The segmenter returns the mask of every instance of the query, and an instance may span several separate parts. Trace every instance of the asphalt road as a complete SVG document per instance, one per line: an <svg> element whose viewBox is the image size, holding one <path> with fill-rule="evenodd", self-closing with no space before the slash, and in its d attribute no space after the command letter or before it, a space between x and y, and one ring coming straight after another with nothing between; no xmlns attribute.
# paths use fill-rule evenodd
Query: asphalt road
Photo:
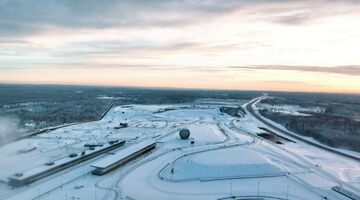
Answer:
<svg viewBox="0 0 360 200"><path fill-rule="evenodd" d="M295 139L303 142L317 147L330 152L349 158L354 159L352 160L360 161L360 158L357 156L345 153L346 152L339 151L335 149L313 142L303 138L303 137L296 135L290 132L279 128L271 123L267 121L253 110L252 106L261 98L256 98L248 104L247 103L246 110L258 120L260 121L269 127L279 132L291 137Z"/></svg>

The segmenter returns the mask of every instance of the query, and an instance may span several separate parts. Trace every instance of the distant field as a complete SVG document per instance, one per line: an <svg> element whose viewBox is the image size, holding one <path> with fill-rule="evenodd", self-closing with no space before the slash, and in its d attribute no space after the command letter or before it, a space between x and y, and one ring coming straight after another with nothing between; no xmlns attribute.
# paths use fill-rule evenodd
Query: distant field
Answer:
<svg viewBox="0 0 360 200"><path fill-rule="evenodd" d="M235 102L238 100L239 104L244 101L255 97L261 95L261 92L232 91L185 90L169 89L130 88L120 87L73 86L53 85L11 85L1 84L0 89L0 128L3 127L10 134L20 134L34 131L42 128L69 123L90 121L99 119L102 115L112 103L117 105L130 104L173 104L195 102L201 103L200 99L216 101L216 99L230 99Z"/></svg>
<svg viewBox="0 0 360 200"><path fill-rule="evenodd" d="M42 128L77 122L82 122L98 120L101 116L113 103L117 105L132 104L180 104L185 103L204 104L215 104L222 101L222 111L235 116L239 115L239 111L235 108L226 108L225 102L229 102L229 105L239 106L243 103L262 94L262 92L248 91L193 90L113 87L79 86L45 85L3 85L0 88L0 131L7 134L0 135L0 141L7 141L3 138L20 134L32 132ZM336 147L343 147L360 152L360 133L360 96L353 95L296 93L289 93L271 92L270 95L278 97L261 101L262 108L260 112L266 117L279 123L291 130L300 134L311 137L325 144Z"/></svg>
<svg viewBox="0 0 360 200"><path fill-rule="evenodd" d="M259 112L264 116L282 125L292 131L313 138L318 141L333 147L340 147L360 152L360 148L358 144L360 143L360 95L322 94L290 93L276 93L271 95L278 97L276 98L270 98L263 100L259 106L263 108Z"/></svg>

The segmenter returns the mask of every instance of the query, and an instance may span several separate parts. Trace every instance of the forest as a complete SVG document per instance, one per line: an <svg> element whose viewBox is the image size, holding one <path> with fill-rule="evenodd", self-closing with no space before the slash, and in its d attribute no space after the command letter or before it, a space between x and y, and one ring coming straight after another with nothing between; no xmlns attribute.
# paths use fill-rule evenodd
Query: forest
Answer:
<svg viewBox="0 0 360 200"><path fill-rule="evenodd" d="M260 92L252 91L235 91L213 90L199 90L177 89L155 88L108 87L92 86L54 85L24 85L0 84L0 116L10 118L17 123L18 129L24 132L32 132L43 128L61 125L70 123L91 121L100 119L103 114L111 105L140 104L174 104L191 103L200 98L229 99L251 99L262 94Z"/></svg>
<svg viewBox="0 0 360 200"><path fill-rule="evenodd" d="M307 112L308 116L290 115L278 112L274 112L268 109L263 109L259 110L260 114L282 125L291 131L306 136L311 137L320 142L333 147L339 147L360 152L360 125L360 95L322 94L318 95L310 94L296 94L291 95L288 93L277 93L275 98L269 98L260 102L273 105L298 105L302 107L311 107L318 106L325 107L324 113Z"/></svg>

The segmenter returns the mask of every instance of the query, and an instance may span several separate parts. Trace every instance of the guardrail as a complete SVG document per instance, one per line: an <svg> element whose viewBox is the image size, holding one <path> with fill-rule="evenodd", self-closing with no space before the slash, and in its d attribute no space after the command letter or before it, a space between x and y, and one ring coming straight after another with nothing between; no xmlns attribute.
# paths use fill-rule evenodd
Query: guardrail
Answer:
<svg viewBox="0 0 360 200"><path fill-rule="evenodd" d="M347 190L343 188L338 186L335 186L331 188L333 190L353 200L360 200L360 196Z"/></svg>

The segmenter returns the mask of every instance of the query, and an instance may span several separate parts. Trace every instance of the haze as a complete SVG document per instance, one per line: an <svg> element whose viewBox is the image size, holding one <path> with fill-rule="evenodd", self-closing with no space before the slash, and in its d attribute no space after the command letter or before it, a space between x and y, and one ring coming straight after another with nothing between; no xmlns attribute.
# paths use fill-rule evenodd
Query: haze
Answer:
<svg viewBox="0 0 360 200"><path fill-rule="evenodd" d="M28 83L106 85L227 89L335 92L360 93L360 25L360 3L356 0L331 1L315 0L284 1L280 0L243 0L173 1L151 0L145 1L135 0L129 1L55 0L28 1L24 0L0 0L0 83Z"/></svg>

